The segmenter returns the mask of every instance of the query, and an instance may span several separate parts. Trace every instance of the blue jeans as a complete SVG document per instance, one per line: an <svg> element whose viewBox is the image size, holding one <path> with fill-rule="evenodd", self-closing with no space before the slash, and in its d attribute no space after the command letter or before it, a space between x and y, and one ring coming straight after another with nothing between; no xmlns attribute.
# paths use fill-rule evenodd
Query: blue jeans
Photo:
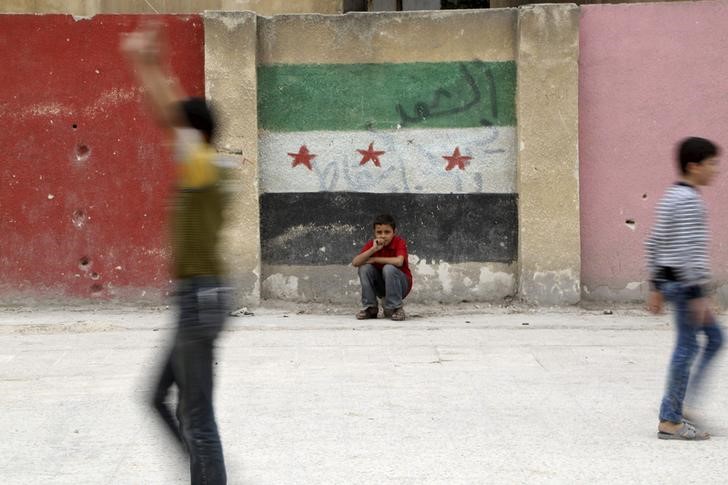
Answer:
<svg viewBox="0 0 728 485"><path fill-rule="evenodd" d="M174 437L181 442L189 454L192 485L226 485L226 473L222 447L214 415L213 404L213 363L214 343L224 324L229 308L229 292L216 277L193 277L178 282L177 295L179 310L178 326L170 354L163 367L153 395L153 405ZM167 391L173 384L177 385L179 398L176 411L176 420L166 402Z"/></svg>
<svg viewBox="0 0 728 485"><path fill-rule="evenodd" d="M366 308L371 307L379 308L377 297L384 298L384 308L387 310L393 310L399 308L403 305L402 301L409 289L409 283L405 274L400 269L393 265L389 264L384 265L381 270L372 264L365 264L359 267L358 272L362 288L362 306Z"/></svg>
<svg viewBox="0 0 728 485"><path fill-rule="evenodd" d="M682 419L683 405L690 382L690 393L695 396L700 390L710 364L722 345L723 340L721 328L716 320L700 324L694 321L694 317L690 308L690 301L685 286L678 282L664 282L658 288L666 300L673 304L674 309L676 330L676 345L671 359L665 393L660 408L660 420L680 423ZM701 331L706 335L707 341L692 378L690 379L691 366L700 350L697 337Z"/></svg>

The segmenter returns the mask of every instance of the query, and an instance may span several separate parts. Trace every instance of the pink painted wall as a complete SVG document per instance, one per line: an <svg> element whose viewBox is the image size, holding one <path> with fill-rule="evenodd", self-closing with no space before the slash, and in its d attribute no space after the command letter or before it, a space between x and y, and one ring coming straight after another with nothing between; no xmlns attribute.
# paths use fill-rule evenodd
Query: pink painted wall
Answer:
<svg viewBox="0 0 728 485"><path fill-rule="evenodd" d="M580 65L579 132L582 254L582 281L585 298L613 297L631 299L639 296L640 290L625 290L628 284L646 280L643 244L653 220L654 207L667 185L677 178L673 151L678 140L693 135L712 139L728 150L728 1L715 2L591 5L582 6L580 33ZM721 284L728 284L728 173L723 173L704 193L708 206L713 237L712 252L714 274ZM629 219L635 222L633 230L624 222ZM728 162L724 151L723 164Z"/></svg>
<svg viewBox="0 0 728 485"><path fill-rule="evenodd" d="M162 145L163 133L152 120L131 73L118 50L120 34L135 29L141 17L131 15L103 15L77 20L67 15L0 15L0 254L0 302L31 298L51 300L119 297L128 303L147 299L159 301L169 287L166 216L167 200L174 169L168 148ZM200 16L158 16L166 24L170 43L171 64L189 94L204 94L204 25Z"/></svg>

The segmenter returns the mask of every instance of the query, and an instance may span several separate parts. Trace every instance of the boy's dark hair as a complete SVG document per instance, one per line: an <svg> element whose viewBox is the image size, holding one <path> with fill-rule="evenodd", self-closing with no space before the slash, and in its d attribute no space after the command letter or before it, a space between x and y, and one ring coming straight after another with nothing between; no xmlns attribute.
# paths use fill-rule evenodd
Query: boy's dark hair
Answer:
<svg viewBox="0 0 728 485"><path fill-rule="evenodd" d="M212 143L216 129L216 125L215 116L211 106L203 97L190 97L180 103L185 119L186 125L201 132L208 143Z"/></svg>
<svg viewBox="0 0 728 485"><path fill-rule="evenodd" d="M374 218L373 225L372 223L373 229L377 225L390 225L394 231L396 228L396 223L394 217L389 214L380 214Z"/></svg>
<svg viewBox="0 0 728 485"><path fill-rule="evenodd" d="M681 142L678 149L678 158L680 170L683 175L687 174L688 164L693 163L699 164L709 158L716 156L719 152L718 146L706 139L698 137L690 137Z"/></svg>

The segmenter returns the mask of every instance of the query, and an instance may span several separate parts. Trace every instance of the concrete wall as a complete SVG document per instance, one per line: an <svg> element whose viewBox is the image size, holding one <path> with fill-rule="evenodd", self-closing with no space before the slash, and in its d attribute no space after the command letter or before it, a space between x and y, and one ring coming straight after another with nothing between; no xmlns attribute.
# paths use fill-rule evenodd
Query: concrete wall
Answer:
<svg viewBox="0 0 728 485"><path fill-rule="evenodd" d="M240 189L228 211L222 245L224 259L236 292L238 305L256 305L260 298L260 238L259 234L257 118L256 105L257 96L256 75L256 48L257 16L251 12L208 12L205 16L205 68L206 94L216 107L221 127L221 131L216 142L218 150L234 158L240 165L237 182Z"/></svg>
<svg viewBox="0 0 728 485"><path fill-rule="evenodd" d="M576 304L580 298L579 214L578 169L578 94L579 12L576 5L562 5L536 5L519 8L518 77L518 108L519 130L518 161L519 223L519 296L525 301L536 304Z"/></svg>
<svg viewBox="0 0 728 485"><path fill-rule="evenodd" d="M129 302L160 301L169 288L166 201L173 178L173 165L161 131L153 122L132 75L118 51L120 34L137 28L138 16L98 16L86 21L63 15L4 15L0 17L3 94L0 98L0 183L0 221L3 231L0 259L0 294L4 302L33 299L52 300L115 298ZM202 18L194 16L160 16L167 25L170 39L171 64L188 94L204 94L204 38Z"/></svg>
<svg viewBox="0 0 728 485"><path fill-rule="evenodd" d="M379 212L393 212L409 242L415 285L410 299L423 302L498 301L519 295L534 303L572 303L578 291L579 262L577 236L575 79L576 37L575 8L567 5L512 10L258 17L253 13L209 12L203 16L160 17L169 23L173 66L190 94L206 94L217 104L223 127L218 150L243 162L237 174L240 189L230 210L223 249L240 304L257 304L260 298L357 303L359 289L355 271L347 264L369 237L371 218ZM0 53L13 70L7 72L9 98L1 103L0 117L10 129L0 135L3 180L10 189L2 192L0 210L6 226L15 228L4 243L0 269L2 299L116 298L126 302L159 301L168 287L165 201L172 181L170 156L118 51L119 33L134 30L140 17L102 15L89 19L55 16L0 15L7 38L27 38L21 46L0 42Z"/></svg>
<svg viewBox="0 0 728 485"><path fill-rule="evenodd" d="M354 302L358 293L355 272L345 264L367 236L370 211L403 206L402 231L410 237L416 299L423 301L494 300L516 295L531 303L574 303L578 298L636 300L644 294L643 245L658 197L675 177L674 144L687 135L703 135L725 146L727 99L724 95L727 2L589 6L541 5L512 10L261 17L248 13L209 13L204 20L196 16L162 16L171 29L173 66L190 94L206 93L219 104L225 128L219 149L246 161L238 174L242 189L233 206L225 250L242 303L256 303L259 297ZM168 286L165 201L171 181L170 154L117 50L119 33L135 29L138 16L100 16L88 20L59 15L0 15L0 54L6 67L0 108L1 216L6 231L0 255L0 293L4 301L22 298L111 298L160 301ZM718 215L728 200L725 176L704 192L712 218L714 271L724 299L728 277L727 229ZM311 97L302 75L329 82L335 74L330 97ZM7 2L2 9L60 7L87 6L88 2ZM358 219L319 233L320 214ZM290 233L298 244L274 232L286 224L302 226ZM399 93L384 92L388 78L408 86ZM511 68L517 71L516 94L507 93ZM367 83L349 83L362 73ZM512 114L504 107L513 95Z"/></svg>
<svg viewBox="0 0 728 485"><path fill-rule="evenodd" d="M391 212L399 221L399 230L408 240L415 283L410 299L423 302L496 301L515 295L517 240L515 73L517 10L431 13L350 14L342 17L284 16L259 20L258 92L259 96L262 273L262 297L307 301L333 301L357 304L359 287L356 270L347 264L371 236L371 219L379 212Z"/></svg>
<svg viewBox="0 0 728 485"><path fill-rule="evenodd" d="M343 13L343 0L302 0L298 1L282 0L223 0L222 10L245 10L252 11L260 15L299 14L311 13L326 14L338 14Z"/></svg>
<svg viewBox="0 0 728 485"><path fill-rule="evenodd" d="M728 3L723 1L661 4L585 6L581 8L580 115L580 149L582 276L584 299L638 301L646 291L643 243L653 222L654 207L667 186L676 180L675 145L682 138L693 135L707 137L728 149L728 98L726 94L728 39L724 30L728 22ZM708 207L713 242L711 247L714 275L721 288L722 301L726 303L728 276L728 227L722 220L722 213L728 205L728 178L721 174L712 186L703 191Z"/></svg>

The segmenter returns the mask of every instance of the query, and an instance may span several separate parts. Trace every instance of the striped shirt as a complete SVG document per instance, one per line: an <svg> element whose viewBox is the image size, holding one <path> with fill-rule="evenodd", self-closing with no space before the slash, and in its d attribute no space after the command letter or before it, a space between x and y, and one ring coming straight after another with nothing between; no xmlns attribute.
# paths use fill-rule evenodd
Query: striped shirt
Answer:
<svg viewBox="0 0 728 485"><path fill-rule="evenodd" d="M706 209L698 190L684 182L678 182L668 189L658 204L656 212L656 221L645 244L649 274L651 283L673 279L683 282L689 286L702 286L710 282L709 256L708 252L709 238Z"/></svg>

